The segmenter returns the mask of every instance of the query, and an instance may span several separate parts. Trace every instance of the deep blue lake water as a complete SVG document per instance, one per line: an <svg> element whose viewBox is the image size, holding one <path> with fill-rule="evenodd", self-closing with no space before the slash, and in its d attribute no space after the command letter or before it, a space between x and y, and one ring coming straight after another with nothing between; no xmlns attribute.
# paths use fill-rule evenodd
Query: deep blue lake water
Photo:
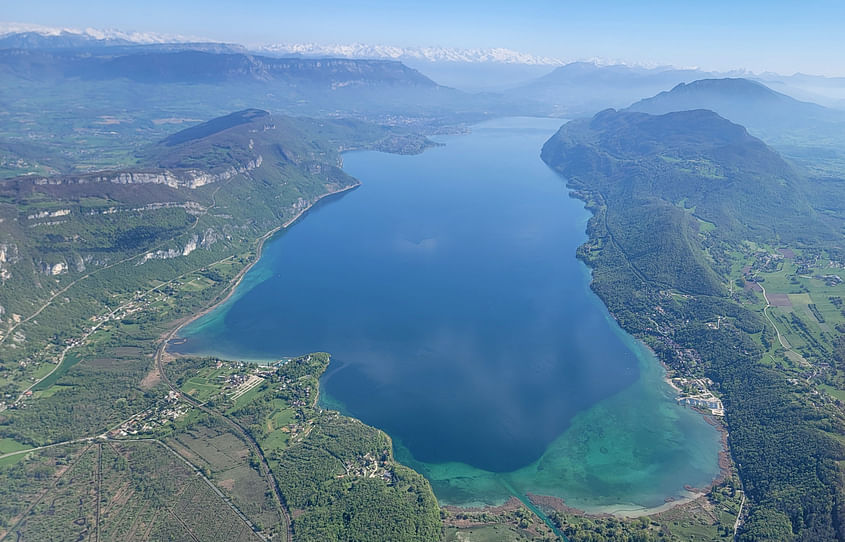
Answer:
<svg viewBox="0 0 845 542"><path fill-rule="evenodd" d="M303 220L265 245L263 256L228 302L184 329L180 352L214 354L233 359L274 359L316 351L329 351L334 359L323 381L324 402L388 432L394 439L399 458L427 475L441 501L460 504L501 502L514 491L564 496L569 504L597 510L622 504L635 508L660 505L665 497L683 494L683 485L704 486L718 473L719 434L698 415L675 404L658 364L647 351L618 327L589 287L589 270L574 257L589 216L582 203L569 197L563 181L538 158L541 145L561 124L553 119L507 119L476 125L470 135L441 137L444 144L415 157L368 152L346 154L344 169L364 183L360 188L315 207Z"/></svg>

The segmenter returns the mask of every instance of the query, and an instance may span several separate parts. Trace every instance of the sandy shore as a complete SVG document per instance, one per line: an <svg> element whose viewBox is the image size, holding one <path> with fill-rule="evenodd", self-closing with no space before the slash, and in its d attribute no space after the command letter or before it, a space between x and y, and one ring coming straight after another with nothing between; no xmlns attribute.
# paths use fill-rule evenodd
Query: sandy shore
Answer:
<svg viewBox="0 0 845 542"><path fill-rule="evenodd" d="M635 518L654 515L691 502L706 495L705 493L691 492L686 492L688 493L658 506L647 508L632 503L628 504L609 505L605 507L601 507L585 515L603 515L627 518Z"/></svg>
<svg viewBox="0 0 845 542"><path fill-rule="evenodd" d="M562 498L531 494L526 495L531 502L542 509L554 510L566 515L602 518L616 517L625 518L634 518L653 515L687 504L706 495L706 493L699 490L687 490L684 495L667 500L664 504L652 507L645 507L632 503L622 503L593 508L588 511L568 506Z"/></svg>
<svg viewBox="0 0 845 542"><path fill-rule="evenodd" d="M672 388L677 392L680 393L682 392L682 389L677 386L668 376L664 376L664 381ZM665 370L665 365L664 368Z"/></svg>

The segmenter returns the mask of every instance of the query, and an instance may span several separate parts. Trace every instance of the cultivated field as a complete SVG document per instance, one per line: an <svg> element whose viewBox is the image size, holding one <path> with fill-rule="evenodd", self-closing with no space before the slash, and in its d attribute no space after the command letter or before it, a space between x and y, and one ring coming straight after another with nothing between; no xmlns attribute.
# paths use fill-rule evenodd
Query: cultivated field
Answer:
<svg viewBox="0 0 845 542"><path fill-rule="evenodd" d="M5 505L3 519L8 521L8 529L0 540L31 541L65 540L118 541L198 540L207 541L258 541L262 539L253 529L195 470L161 443L150 441L123 442L98 439L87 444L58 453L54 451L37 454L16 466L33 476L40 472L41 479L22 493L24 499L8 513Z"/></svg>

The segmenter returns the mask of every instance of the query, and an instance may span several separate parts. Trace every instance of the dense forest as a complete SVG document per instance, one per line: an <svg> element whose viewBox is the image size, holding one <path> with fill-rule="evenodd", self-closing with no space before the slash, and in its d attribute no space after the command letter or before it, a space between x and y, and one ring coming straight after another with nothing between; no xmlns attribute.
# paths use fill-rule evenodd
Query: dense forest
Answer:
<svg viewBox="0 0 845 542"><path fill-rule="evenodd" d="M543 148L543 159L561 173L594 214L588 225L589 240L578 253L593 269L593 287L623 327L649 344L666 364L686 374L700 374L712 379L725 404L730 447L751 508L738 534L741 541L834 540L845 538L843 488L837 462L845 458L845 448L834 435L843 433L839 421L809 396L797 392L785 375L761 363L763 350L754 337L764 330L763 318L740 305L739 298L727 292L725 272L731 248L748 239L760 242L780 239L810 247L843 240L809 208L805 182L773 151L739 127L708 111L691 111L658 116L609 111L598 114L593 119L568 123ZM679 348L697 351L701 366L696 368L673 354ZM718 319L720 326L706 325Z"/></svg>

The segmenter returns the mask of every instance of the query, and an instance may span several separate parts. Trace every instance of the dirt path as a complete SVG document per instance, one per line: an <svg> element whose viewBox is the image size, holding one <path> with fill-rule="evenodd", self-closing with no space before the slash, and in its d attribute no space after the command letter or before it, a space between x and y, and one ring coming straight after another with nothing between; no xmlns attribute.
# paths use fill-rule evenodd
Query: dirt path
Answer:
<svg viewBox="0 0 845 542"><path fill-rule="evenodd" d="M787 353L791 353L794 358L800 363L806 366L812 366L809 362L798 353L794 351L789 343L783 337L773 319L768 312L769 308L772 306L769 300L764 286L758 282L763 294L766 302L766 305L763 312L769 322L775 330L779 342L781 346Z"/></svg>
<svg viewBox="0 0 845 542"><path fill-rule="evenodd" d="M50 448L59 446L85 442L89 442L93 441L95 437L91 436L51 444L22 450L15 451L0 455L0 459L2 459L13 456Z"/></svg>
<svg viewBox="0 0 845 542"><path fill-rule="evenodd" d="M179 522L185 531L191 538L195 542L201 542L196 536L185 522L172 510L168 508L167 511L173 518Z"/></svg>
<svg viewBox="0 0 845 542"><path fill-rule="evenodd" d="M734 526L734 540L736 539L738 530L741 524L742 514L744 505L746 499L744 491L743 493L741 503L737 517Z"/></svg>
<svg viewBox="0 0 845 542"><path fill-rule="evenodd" d="M100 529L102 489L102 450L103 444L98 442L97 449L98 449L96 478L97 482L96 487L96 498L95 521L95 529L94 533L96 542L100 542Z"/></svg>

